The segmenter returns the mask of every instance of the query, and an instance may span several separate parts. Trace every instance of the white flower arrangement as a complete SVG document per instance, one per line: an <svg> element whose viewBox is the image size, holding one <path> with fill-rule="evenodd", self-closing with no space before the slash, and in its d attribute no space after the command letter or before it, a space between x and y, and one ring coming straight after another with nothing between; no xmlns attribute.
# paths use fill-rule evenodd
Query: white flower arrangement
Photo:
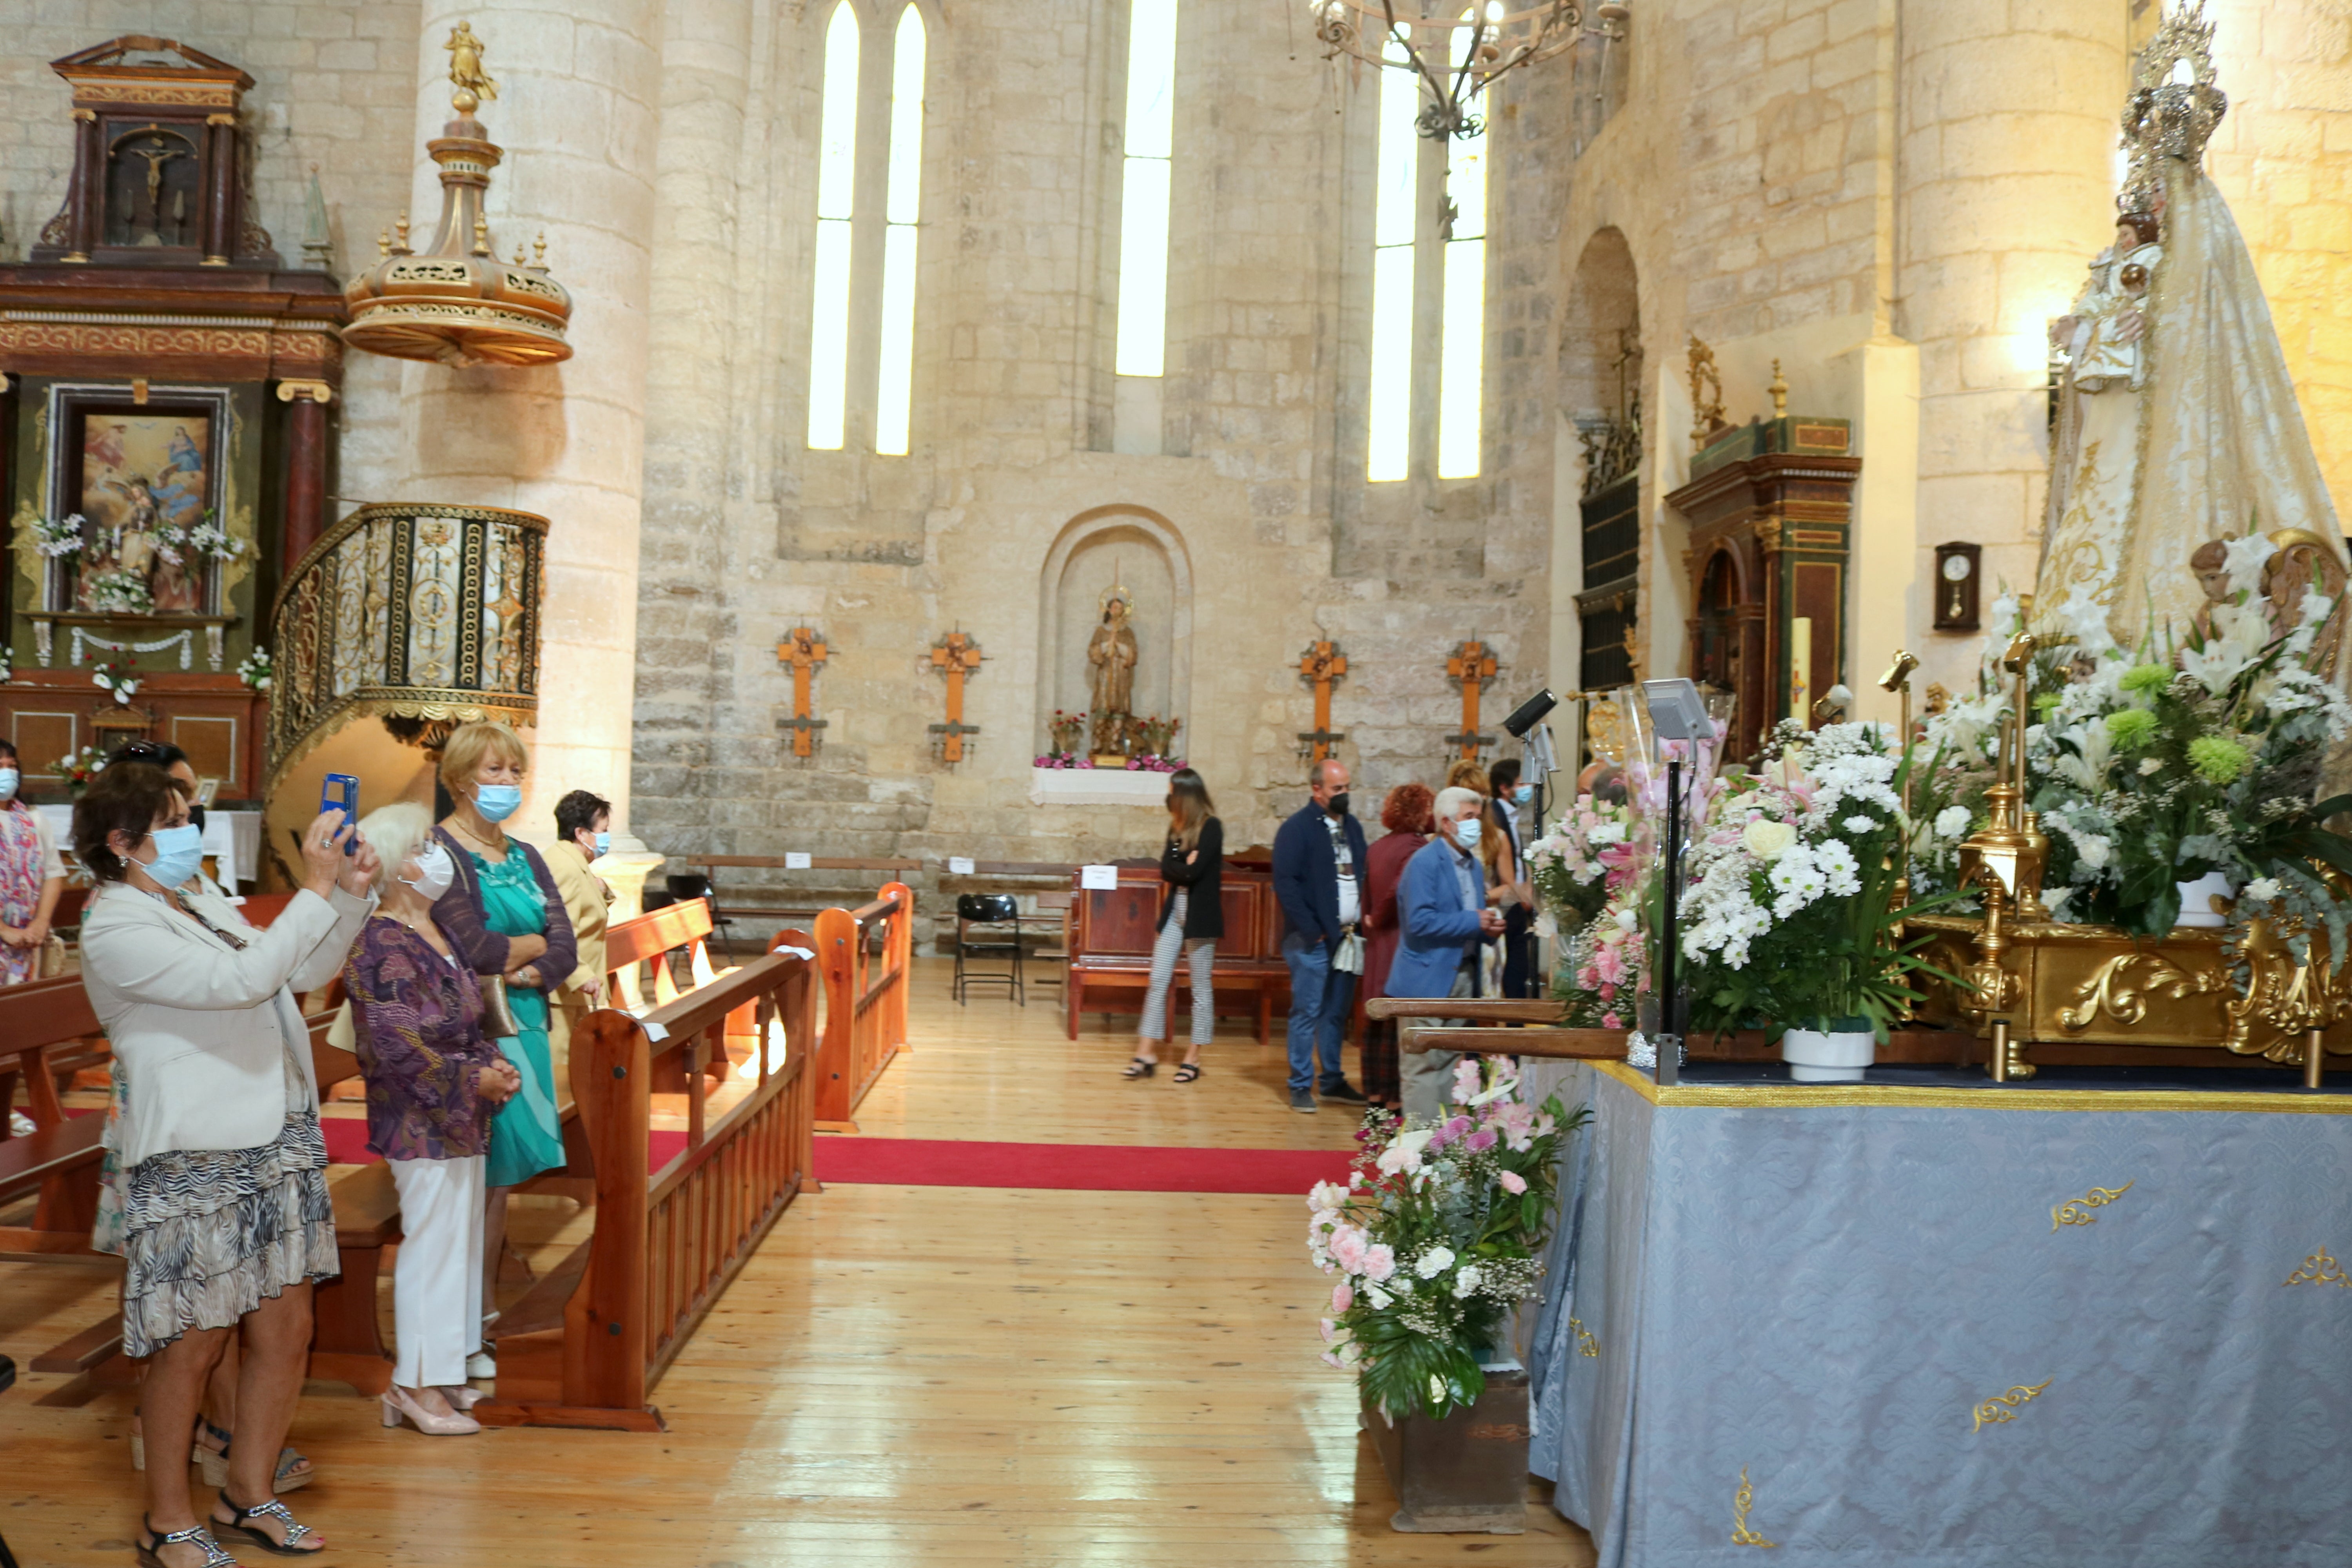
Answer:
<svg viewBox="0 0 2352 1568"><path fill-rule="evenodd" d="M137 675L121 664L110 661L95 666L92 672L93 683L110 694L117 704L127 706L140 684Z"/></svg>
<svg viewBox="0 0 2352 1568"><path fill-rule="evenodd" d="M1912 995L1903 980L1921 963L1890 940L1893 873L1888 863L1910 833L1899 795L1902 763L1892 731L1875 724L1844 722L1810 732L1784 724L1767 740L1781 752L1755 777L1728 781L1713 797L1684 871L1691 889L1681 900L1681 945L1689 973L1694 1026L1724 1029L1756 1024L1812 1026L1857 1016L1884 1031Z"/></svg>
<svg viewBox="0 0 2352 1568"><path fill-rule="evenodd" d="M237 666L236 674L248 687L257 691L268 691L274 681L274 667L271 655L266 647L257 647Z"/></svg>
<svg viewBox="0 0 2352 1568"><path fill-rule="evenodd" d="M86 581L87 599L90 608L100 613L124 615L143 615L152 613L154 607L152 593L140 574L119 568L93 574Z"/></svg>
<svg viewBox="0 0 2352 1568"><path fill-rule="evenodd" d="M156 531L156 553L173 565L182 564L187 555L223 561L236 559L248 550L247 541L230 536L217 524L209 510L201 522L192 525L169 525Z"/></svg>
<svg viewBox="0 0 2352 1568"><path fill-rule="evenodd" d="M2306 931L2327 926L2340 952L2352 931L2352 902L2331 892L2315 867L2352 868L2352 854L2319 824L2344 802L2314 804L2326 748L2352 731L2352 702L2306 663L2337 602L2309 589L2283 615L2258 595L2273 545L2252 531L2227 544L2228 595L2183 635L2159 629L2130 650L2116 646L2098 605L2076 604L2063 626L2074 644L2037 654L2028 688L2032 719L2025 727L2026 799L2053 844L2042 899L2063 919L2118 925L2140 936L2162 935L2178 915L2177 885L2218 869L2250 889L2231 924L2263 912L2291 917ZM2023 624L2016 600L2005 595L1996 603L1980 663L1979 694L1927 721L1925 813L1934 831L1913 835L1911 871L1915 889L1951 888L1966 822L1982 823L1984 791L1994 781L1999 726L2010 717L2011 679L1997 668L1998 654Z"/></svg>
<svg viewBox="0 0 2352 1568"><path fill-rule="evenodd" d="M32 521L32 536L36 551L46 559L59 559L79 554L84 547L83 531L86 521L82 514L75 513L61 519L38 518Z"/></svg>

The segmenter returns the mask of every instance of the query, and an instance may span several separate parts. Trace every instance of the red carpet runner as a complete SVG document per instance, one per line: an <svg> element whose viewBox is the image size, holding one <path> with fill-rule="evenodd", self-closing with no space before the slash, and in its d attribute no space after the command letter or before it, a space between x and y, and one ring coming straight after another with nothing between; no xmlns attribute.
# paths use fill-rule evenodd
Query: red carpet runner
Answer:
<svg viewBox="0 0 2352 1568"><path fill-rule="evenodd" d="M1101 1191L1302 1194L1317 1181L1346 1181L1349 1152L1033 1143L824 1136L815 1141L816 1174L821 1183ZM321 1123L331 1159L339 1163L369 1163L362 1119L329 1116ZM656 1130L648 1150L657 1169L684 1149L684 1132Z"/></svg>

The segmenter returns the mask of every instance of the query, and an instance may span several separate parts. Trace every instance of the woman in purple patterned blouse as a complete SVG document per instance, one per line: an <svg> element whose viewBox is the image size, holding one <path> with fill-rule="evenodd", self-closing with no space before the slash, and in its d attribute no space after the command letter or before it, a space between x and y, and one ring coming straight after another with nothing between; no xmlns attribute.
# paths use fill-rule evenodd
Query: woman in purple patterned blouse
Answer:
<svg viewBox="0 0 2352 1568"><path fill-rule="evenodd" d="M393 1388L383 1397L383 1425L397 1426L404 1416L429 1435L455 1435L480 1430L467 1410L478 1396L466 1382L466 1358L478 1338L485 1157L493 1110L520 1086L516 1070L481 1032L479 985L432 919L431 904L455 876L447 850L431 837L432 816L423 805L405 802L373 812L361 824L362 836L380 855L378 912L364 925L343 970L366 1088L370 1148L388 1160L398 1190L404 1236L394 1281L397 1357Z"/></svg>

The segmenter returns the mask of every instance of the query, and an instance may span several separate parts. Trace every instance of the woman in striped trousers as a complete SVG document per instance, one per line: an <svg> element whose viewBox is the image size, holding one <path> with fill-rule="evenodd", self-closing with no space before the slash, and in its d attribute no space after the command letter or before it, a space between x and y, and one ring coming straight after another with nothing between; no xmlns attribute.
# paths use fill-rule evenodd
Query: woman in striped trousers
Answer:
<svg viewBox="0 0 2352 1568"><path fill-rule="evenodd" d="M1199 1052L1213 1035L1213 965L1215 942L1222 934L1222 826L1202 780L1194 769L1183 768L1171 774L1168 800L1171 828L1162 855L1161 876L1171 893L1162 908L1140 1025L1139 1050L1123 1074L1129 1079L1150 1078L1156 1069L1158 1045L1168 1038L1171 998L1179 954L1190 962L1192 1030L1189 1051L1174 1076L1178 1084L1189 1083L1201 1077Z"/></svg>

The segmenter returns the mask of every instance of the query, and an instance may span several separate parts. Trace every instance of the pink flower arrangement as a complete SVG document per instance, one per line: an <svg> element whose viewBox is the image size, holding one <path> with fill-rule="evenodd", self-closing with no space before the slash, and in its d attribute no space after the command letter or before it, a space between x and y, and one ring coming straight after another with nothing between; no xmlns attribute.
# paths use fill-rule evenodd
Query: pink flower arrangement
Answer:
<svg viewBox="0 0 2352 1568"><path fill-rule="evenodd" d="M1070 752L1055 751L1035 757L1032 764L1034 768L1059 770L1091 769L1092 763L1084 756Z"/></svg>

